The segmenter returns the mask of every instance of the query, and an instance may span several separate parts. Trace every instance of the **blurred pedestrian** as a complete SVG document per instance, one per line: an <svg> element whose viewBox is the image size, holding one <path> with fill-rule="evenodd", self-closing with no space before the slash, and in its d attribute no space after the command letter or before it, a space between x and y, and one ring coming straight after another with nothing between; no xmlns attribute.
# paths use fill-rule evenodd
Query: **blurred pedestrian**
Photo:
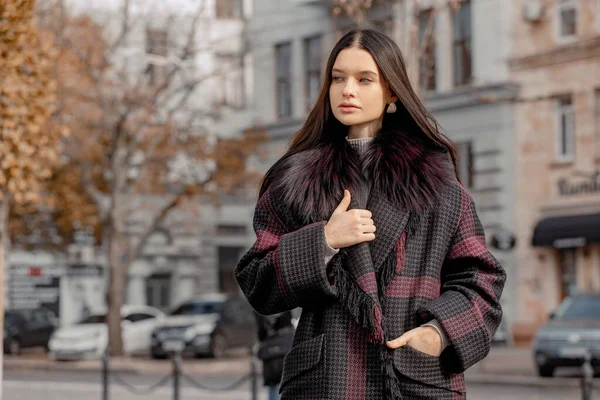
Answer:
<svg viewBox="0 0 600 400"><path fill-rule="evenodd" d="M283 369L283 361L286 354L291 348L295 330L292 321L292 313L289 311L281 313L267 316L256 313L259 343L258 357L263 363L263 377L264 385L268 387L269 395L269 400L278 400L280 383Z"/></svg>
<svg viewBox="0 0 600 400"><path fill-rule="evenodd" d="M300 307L303 311L290 353L285 357L281 387L282 400L397 399L465 399L464 371L488 355L492 337L501 320L500 298L507 275L487 249L484 233L470 196L457 179L457 147L444 135L411 86L400 49L388 36L373 30L353 30L340 39L330 54L321 93L305 124L295 135L287 152L265 174L253 220L257 240L236 267L236 278L253 307L264 315Z"/></svg>

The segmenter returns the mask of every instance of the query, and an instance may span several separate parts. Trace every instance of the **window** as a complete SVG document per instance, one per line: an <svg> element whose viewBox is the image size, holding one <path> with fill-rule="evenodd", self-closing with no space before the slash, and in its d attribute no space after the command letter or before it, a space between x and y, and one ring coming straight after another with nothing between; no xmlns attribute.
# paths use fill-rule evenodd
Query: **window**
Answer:
<svg viewBox="0 0 600 400"><path fill-rule="evenodd" d="M124 319L132 322L133 323L142 321L156 318L156 316L144 313L133 313L124 318Z"/></svg>
<svg viewBox="0 0 600 400"><path fill-rule="evenodd" d="M167 30L147 29L146 34L146 54L153 56L168 57L168 45ZM166 67L152 60L147 65L146 73L149 77L150 84L158 84L166 78Z"/></svg>
<svg viewBox="0 0 600 400"><path fill-rule="evenodd" d="M216 0L216 17L220 19L242 18L243 14L243 0Z"/></svg>
<svg viewBox="0 0 600 400"><path fill-rule="evenodd" d="M222 235L233 235L231 236L240 235L245 235L247 232L247 227L244 225L235 225L219 224L217 227L217 234Z"/></svg>
<svg viewBox="0 0 600 400"><path fill-rule="evenodd" d="M576 0L557 0L557 19L558 35L559 39L569 39L577 36L577 7Z"/></svg>
<svg viewBox="0 0 600 400"><path fill-rule="evenodd" d="M453 50L454 84L457 86L470 83L472 78L472 54L471 31L471 5L470 0L460 2L460 6L453 16Z"/></svg>
<svg viewBox="0 0 600 400"><path fill-rule="evenodd" d="M306 99L306 110L310 110L316 102L320 93L321 83L322 44L322 40L320 36L305 39L304 44L305 69L306 73L305 89Z"/></svg>
<svg viewBox="0 0 600 400"><path fill-rule="evenodd" d="M244 71L243 60L241 57L222 56L219 60L220 77L219 82L215 89L215 94L216 104L224 105L238 109L244 107L245 103Z"/></svg>
<svg viewBox="0 0 600 400"><path fill-rule="evenodd" d="M571 96L565 96L557 100L558 128L558 159L569 161L573 159L575 151L575 127L574 120L575 116Z"/></svg>
<svg viewBox="0 0 600 400"><path fill-rule="evenodd" d="M278 117L290 117L292 114L292 98L291 75L291 54L292 48L291 43L285 43L275 46L277 79L276 85L277 105L277 113Z"/></svg>
<svg viewBox="0 0 600 400"><path fill-rule="evenodd" d="M80 324L102 324L106 323L108 317L104 314L99 314L97 315L92 315L87 317L80 322Z"/></svg>
<svg viewBox="0 0 600 400"><path fill-rule="evenodd" d="M577 268L576 259L576 249L572 248L559 250L560 270L560 280L561 300L568 296L575 294L577 290L577 277L576 272Z"/></svg>
<svg viewBox="0 0 600 400"><path fill-rule="evenodd" d="M224 301L191 301L183 304L169 314L172 315L198 315L217 314L221 312L223 308Z"/></svg>
<svg viewBox="0 0 600 400"><path fill-rule="evenodd" d="M219 279L219 288L222 293L234 293L238 291L238 285L234 273L234 272L244 248L238 247L219 246L218 251Z"/></svg>
<svg viewBox="0 0 600 400"><path fill-rule="evenodd" d="M170 306L171 278L171 273L164 273L162 274L154 274L147 278L146 283L146 303L150 306L161 309L165 309Z"/></svg>
<svg viewBox="0 0 600 400"><path fill-rule="evenodd" d="M458 155L458 174L461 182L465 188L473 188L473 170L472 172L473 159L472 142L464 142L462 143L457 143Z"/></svg>
<svg viewBox="0 0 600 400"><path fill-rule="evenodd" d="M435 44L435 14L431 8L427 10L423 10L419 15L419 52L420 56L419 61L419 84L421 89L428 90L435 90L436 84Z"/></svg>

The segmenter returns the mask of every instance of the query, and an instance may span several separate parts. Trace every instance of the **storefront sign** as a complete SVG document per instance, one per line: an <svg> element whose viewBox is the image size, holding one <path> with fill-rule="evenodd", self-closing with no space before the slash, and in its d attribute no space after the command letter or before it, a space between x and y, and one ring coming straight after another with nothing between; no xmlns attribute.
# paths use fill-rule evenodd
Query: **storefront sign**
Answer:
<svg viewBox="0 0 600 400"><path fill-rule="evenodd" d="M566 238L558 239L554 240L553 245L553 247L558 248L576 248L585 246L587 242L585 238L583 237L579 237L575 238Z"/></svg>
<svg viewBox="0 0 600 400"><path fill-rule="evenodd" d="M49 266L11 265L10 270L8 297L11 309L37 309L43 307L53 312L58 318L60 315L60 279L64 274L65 268L61 266Z"/></svg>
<svg viewBox="0 0 600 400"><path fill-rule="evenodd" d="M568 196L593 193L600 193L600 171L596 171L591 173L576 172L574 178L563 178L558 181L558 187L559 195L564 196Z"/></svg>

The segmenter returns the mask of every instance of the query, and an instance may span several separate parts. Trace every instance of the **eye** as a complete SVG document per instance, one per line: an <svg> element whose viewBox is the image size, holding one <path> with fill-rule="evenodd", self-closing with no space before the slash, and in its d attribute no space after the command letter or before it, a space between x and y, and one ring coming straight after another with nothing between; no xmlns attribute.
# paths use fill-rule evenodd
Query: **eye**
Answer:
<svg viewBox="0 0 600 400"><path fill-rule="evenodd" d="M333 76L332 79L334 82L341 82L343 81L343 77L339 76Z"/></svg>
<svg viewBox="0 0 600 400"><path fill-rule="evenodd" d="M370 79L366 78L362 78L361 77L360 82L365 83L370 83L373 81Z"/></svg>

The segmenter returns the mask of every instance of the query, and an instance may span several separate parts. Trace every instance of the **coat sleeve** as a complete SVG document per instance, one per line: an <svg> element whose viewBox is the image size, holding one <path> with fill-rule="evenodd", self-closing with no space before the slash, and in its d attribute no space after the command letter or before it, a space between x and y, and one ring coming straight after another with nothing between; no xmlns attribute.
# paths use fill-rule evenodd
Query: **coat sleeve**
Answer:
<svg viewBox="0 0 600 400"><path fill-rule="evenodd" d="M269 194L267 190L259 200L256 207L253 222L256 239L254 244L241 259L236 267L235 274L238 284L250 303L259 313L267 315L315 304L327 297L335 296L335 290L328 278L324 264L326 243L324 229L326 221L311 224L289 233L272 206Z"/></svg>
<svg viewBox="0 0 600 400"><path fill-rule="evenodd" d="M499 325L502 317L502 309L499 301L506 279L506 272L487 249L483 228L476 213L474 202L465 189L461 186L460 212L457 225L441 272L441 295L427 304L419 313L424 322L434 318L439 322L449 340L449 345L441 356L453 371L462 372L484 358L489 353L492 337Z"/></svg>

